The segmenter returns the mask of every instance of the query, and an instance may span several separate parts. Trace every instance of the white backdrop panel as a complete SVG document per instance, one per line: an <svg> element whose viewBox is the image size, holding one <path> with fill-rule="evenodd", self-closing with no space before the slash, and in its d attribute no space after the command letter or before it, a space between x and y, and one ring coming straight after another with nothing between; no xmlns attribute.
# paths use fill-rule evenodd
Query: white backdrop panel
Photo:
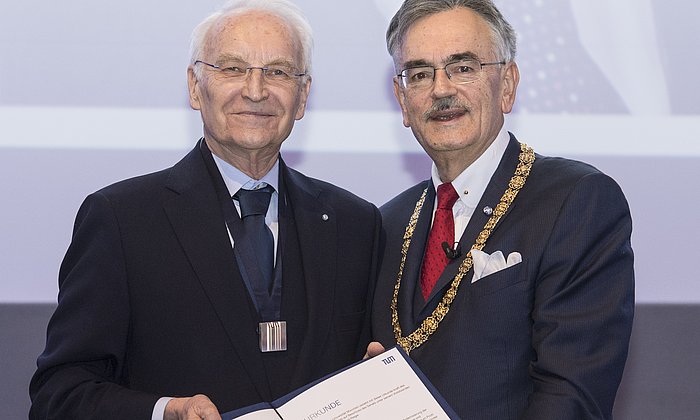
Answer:
<svg viewBox="0 0 700 420"><path fill-rule="evenodd" d="M56 300L58 266L67 246L75 211L86 194L120 179L160 169L177 161L202 133L198 115L187 106L185 74L188 57L188 38L193 27L219 5L219 1L124 0L117 3L37 0L32 2L4 1L0 5L0 197L4 197L0 231L0 302L50 302ZM700 303L700 289L693 263L699 229L700 198L695 180L700 174L700 100L700 79L692 73L700 62L700 52L692 35L700 4L686 0L496 0L517 30L520 41L518 59L522 77L516 110L507 120L507 127L541 153L579 158L594 164L618 180L630 200L634 221L638 303ZM283 149L287 160L306 173L335 182L379 205L403 189L428 176L429 163L402 122L391 89L392 64L383 45L387 21L399 5L399 0L361 0L350 2L298 0L311 19L316 38L312 92L308 114L297 126Z"/></svg>

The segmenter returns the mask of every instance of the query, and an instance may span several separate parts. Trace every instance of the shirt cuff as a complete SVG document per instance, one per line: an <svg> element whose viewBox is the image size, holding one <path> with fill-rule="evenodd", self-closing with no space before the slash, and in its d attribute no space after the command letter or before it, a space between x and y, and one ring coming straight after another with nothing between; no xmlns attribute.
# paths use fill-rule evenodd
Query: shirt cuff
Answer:
<svg viewBox="0 0 700 420"><path fill-rule="evenodd" d="M164 420L164 415L165 409L168 402L174 398L171 397L161 397L156 403L153 410L152 416L152 420Z"/></svg>

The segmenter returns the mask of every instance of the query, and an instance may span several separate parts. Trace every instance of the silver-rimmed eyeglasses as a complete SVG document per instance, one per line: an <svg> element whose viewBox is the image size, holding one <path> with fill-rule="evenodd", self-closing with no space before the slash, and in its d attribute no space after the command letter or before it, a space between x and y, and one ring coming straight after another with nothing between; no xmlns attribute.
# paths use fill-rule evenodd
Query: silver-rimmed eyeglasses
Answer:
<svg viewBox="0 0 700 420"><path fill-rule="evenodd" d="M506 65L505 61L482 63L475 59L463 59L446 64L444 67L422 66L414 66L403 69L397 76L403 88L420 89L430 87L434 81L436 70L445 70L446 74L451 81L456 84L462 84L474 82L481 77L483 67L495 65Z"/></svg>
<svg viewBox="0 0 700 420"><path fill-rule="evenodd" d="M283 64L275 65L270 65L263 67L248 66L247 64L241 63L228 64L220 66L205 62L197 59L194 64L202 64L217 70L224 77L231 80L245 80L245 77L253 70L261 70L263 77L266 81L282 83L289 82L307 74L304 72L300 72L292 67Z"/></svg>

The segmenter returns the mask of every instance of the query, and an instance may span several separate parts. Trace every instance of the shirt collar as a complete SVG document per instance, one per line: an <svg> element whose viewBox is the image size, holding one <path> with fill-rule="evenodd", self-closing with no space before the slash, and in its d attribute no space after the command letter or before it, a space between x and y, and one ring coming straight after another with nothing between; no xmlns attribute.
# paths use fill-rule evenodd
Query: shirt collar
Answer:
<svg viewBox="0 0 700 420"><path fill-rule="evenodd" d="M214 160L219 171L222 175L230 196L233 196L240 188L249 189L256 189L261 188L263 184L271 185L275 190L275 192L279 192L278 184L279 182L279 159L276 160L275 163L268 173L258 180L253 179L232 165L212 153Z"/></svg>
<svg viewBox="0 0 700 420"><path fill-rule="evenodd" d="M492 144L470 165L452 181L453 186L459 195L459 202L463 203L467 208L472 209L476 208L491 178L495 172L506 149L510 138L509 134L503 127ZM439 176L436 165L433 163L431 169L431 177L435 190L442 182Z"/></svg>

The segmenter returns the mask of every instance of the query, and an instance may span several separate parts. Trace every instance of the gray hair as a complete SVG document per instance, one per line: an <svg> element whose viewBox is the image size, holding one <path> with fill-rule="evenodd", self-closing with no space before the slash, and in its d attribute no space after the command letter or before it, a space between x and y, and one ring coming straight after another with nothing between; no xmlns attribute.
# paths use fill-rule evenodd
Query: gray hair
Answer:
<svg viewBox="0 0 700 420"><path fill-rule="evenodd" d="M395 54L399 51L404 38L410 27L420 19L437 13L462 7L469 9L485 19L492 32L492 37L500 59L509 62L515 58L516 52L516 36L514 30L491 0L406 0L391 20L386 35L387 48L391 56L396 60Z"/></svg>
<svg viewBox="0 0 700 420"><path fill-rule="evenodd" d="M196 26L191 35L190 50L190 65L200 58L207 36L213 25L222 19L240 15L252 11L260 11L269 13L285 22L298 37L302 51L304 70L307 75L311 75L312 61L313 39L311 27L306 17L299 7L287 0L230 0L223 7L206 18ZM195 73L199 76L195 68Z"/></svg>

